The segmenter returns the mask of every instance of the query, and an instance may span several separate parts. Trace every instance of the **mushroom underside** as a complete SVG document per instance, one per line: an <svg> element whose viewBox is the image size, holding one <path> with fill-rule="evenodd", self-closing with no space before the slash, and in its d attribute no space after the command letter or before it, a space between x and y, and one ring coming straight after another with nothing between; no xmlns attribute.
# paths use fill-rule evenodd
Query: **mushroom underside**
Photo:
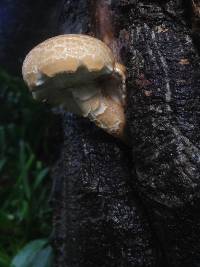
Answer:
<svg viewBox="0 0 200 267"><path fill-rule="evenodd" d="M42 102L46 102L54 106L59 106L70 112L80 115L86 116L90 113L90 109L93 110L99 109L100 107L101 98L105 96L112 98L115 102L119 104L123 104L123 98L120 84L121 80L114 76L111 70L105 67L99 71L89 71L86 67L82 66L77 69L76 73L64 72L56 74L52 77L50 77L40 71L35 74L35 80L34 85L31 86L31 90L34 98ZM87 105L90 101L93 106Z"/></svg>

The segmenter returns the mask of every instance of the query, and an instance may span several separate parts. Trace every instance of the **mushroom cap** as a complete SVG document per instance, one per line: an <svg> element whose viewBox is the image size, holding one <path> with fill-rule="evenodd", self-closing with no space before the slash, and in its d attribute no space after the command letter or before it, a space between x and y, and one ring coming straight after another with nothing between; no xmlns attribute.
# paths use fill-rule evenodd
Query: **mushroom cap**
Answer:
<svg viewBox="0 0 200 267"><path fill-rule="evenodd" d="M60 106L66 110L89 118L106 131L111 134L119 137L123 137L123 131L125 123L124 108L124 100L125 90L124 92L125 71L124 67L116 62L113 53L107 45L98 39L86 35L78 34L67 34L51 38L43 42L31 50L24 60L22 71L24 80L32 92L34 98L38 100L47 102L56 106Z"/></svg>
<svg viewBox="0 0 200 267"><path fill-rule="evenodd" d="M59 88L75 87L81 84L90 82L103 75L114 73L115 59L112 52L108 46L98 39L86 35L78 34L67 34L65 35L60 35L46 40L38 45L29 52L24 61L22 69L23 78L31 90L33 90L46 84L50 78L52 86ZM51 78L57 77L59 78L56 80Z"/></svg>

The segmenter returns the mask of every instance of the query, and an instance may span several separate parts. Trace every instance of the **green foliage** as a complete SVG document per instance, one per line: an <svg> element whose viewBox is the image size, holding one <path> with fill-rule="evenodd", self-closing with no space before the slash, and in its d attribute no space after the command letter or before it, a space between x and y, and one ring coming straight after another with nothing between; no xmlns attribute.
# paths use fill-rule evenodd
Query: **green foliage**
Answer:
<svg viewBox="0 0 200 267"><path fill-rule="evenodd" d="M48 138L49 126L52 122L52 118L49 113L48 109L32 100L29 92L20 79L12 78L1 70L0 73L0 171L0 267L10 267L11 262L13 267L50 267L51 265L53 252L47 240L33 240L48 237L51 231L51 210L48 202L50 189L49 168L43 163L43 159L48 158ZM28 265L24 263L29 261ZM27 261L28 258L32 260Z"/></svg>
<svg viewBox="0 0 200 267"><path fill-rule="evenodd" d="M16 255L12 261L11 266L12 267L52 267L53 265L53 256L52 249L50 245L48 245L48 240L43 239L41 240L36 240L29 243Z"/></svg>

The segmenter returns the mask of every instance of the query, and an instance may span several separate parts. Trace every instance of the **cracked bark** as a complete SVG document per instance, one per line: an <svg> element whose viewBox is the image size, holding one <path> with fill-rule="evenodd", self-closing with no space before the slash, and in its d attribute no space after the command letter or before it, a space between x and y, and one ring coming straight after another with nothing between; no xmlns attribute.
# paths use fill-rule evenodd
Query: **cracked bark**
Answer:
<svg viewBox="0 0 200 267"><path fill-rule="evenodd" d="M127 115L133 151L133 158L137 175L137 188L148 210L152 223L164 250L168 266L198 266L200 261L200 243L198 239L200 228L200 217L198 211L200 204L199 198L200 194L200 158L199 147L200 143L199 132L200 117L199 100L199 78L197 74L199 66L199 57L192 38L192 31L186 18L185 1L168 1L164 2L154 1L150 4L144 1L139 1L137 5L133 4L127 15L130 19L129 27L130 37L130 58L133 60L128 62L128 68L132 70L129 74L129 90Z"/></svg>
<svg viewBox="0 0 200 267"><path fill-rule="evenodd" d="M157 255L154 237L151 233L151 230L143 208L129 184L132 177L130 170L130 162L127 156L130 153L124 145L118 143L86 120L65 114L63 123L65 131L65 142L63 147L62 156L57 168L57 177L60 178L60 171L63 170L62 180L57 183L54 207L55 212L54 217L55 237L56 259L57 259L56 266L110 266L155 266L157 260Z"/></svg>
<svg viewBox="0 0 200 267"><path fill-rule="evenodd" d="M199 63L199 56L192 38L192 29L191 22L194 18L194 14L188 19L187 1L175 1L112 1L113 16L118 40L126 38L126 42L120 49L121 56L127 65L128 73L128 105L127 110L128 128L133 157L128 156L131 161L126 167L125 176L132 170L132 174L128 184L132 181L133 199L136 198L134 192L138 192L147 213L143 215L150 219L154 240L161 247L162 255L166 266L198 266L200 259L199 227L200 223L198 211L199 207L199 130L199 77L198 73ZM102 253L105 262L98 263L103 266L140 266L136 261L137 256L133 254L134 261L117 261L123 258L121 253L113 255L112 262L106 261L108 249ZM165 266L154 258L159 256L158 250L147 259L150 265ZM84 261L88 263L87 255L81 252L82 262L79 266L84 266ZM61 261L67 265L68 260L65 254L65 260L60 256ZM143 234L145 244L149 243L147 236ZM94 244L87 238L87 245ZM143 260L141 266L148 266ZM138 208L132 203L131 209ZM105 219L110 214L105 213ZM144 253L142 259L147 258ZM112 241L108 246L112 247ZM92 256L90 259L97 259ZM117 156L112 156L113 160ZM99 249L97 245L95 251Z"/></svg>
<svg viewBox="0 0 200 267"><path fill-rule="evenodd" d="M63 114L63 127L65 132L63 149L61 158L54 172L54 177L57 177L58 181L55 185L54 206L54 217L56 260L56 267L65 266L76 267L85 266L110 266L142 266L156 266L160 260L160 252L154 236L152 234L148 220L145 214L145 210L137 197L134 189L130 187L130 180L135 178L131 173L131 162L128 156L130 153L129 149L114 138L110 137L102 131L86 120L78 118L74 116ZM99 26L83 28L81 32L88 32L93 35L98 36L103 40L106 35L106 40L110 46L116 50L119 58L121 49L120 42L112 34L111 29L102 29L98 21L101 8L108 13L107 7L103 5L100 7L85 1L67 1L65 8L65 12L70 10L73 15L73 26L80 21L78 5L84 3L84 8L91 12L89 16L81 17L84 20L91 19L92 23L88 21L87 25L94 25L96 22ZM67 20L68 25L67 29L71 29L70 20ZM60 171L63 170L63 174L60 181ZM118 6L114 7L116 13L118 10ZM100 4L104 4L102 0Z"/></svg>

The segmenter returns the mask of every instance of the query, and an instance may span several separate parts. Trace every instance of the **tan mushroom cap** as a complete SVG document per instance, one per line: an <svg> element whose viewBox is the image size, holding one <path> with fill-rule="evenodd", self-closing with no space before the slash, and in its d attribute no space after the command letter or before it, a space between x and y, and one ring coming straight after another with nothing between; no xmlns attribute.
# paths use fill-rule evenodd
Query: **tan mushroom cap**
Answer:
<svg viewBox="0 0 200 267"><path fill-rule="evenodd" d="M26 57L23 64L22 70L23 78L31 90L44 83L50 76L51 78L60 73L69 74L69 82L73 83L75 82L79 83L89 79L94 79L104 74L108 74L114 72L115 59L109 47L101 41L95 38L86 35L78 34L68 34L64 35L60 35L46 40L32 49ZM77 76L77 72L82 74ZM76 80L73 75L76 74Z"/></svg>

